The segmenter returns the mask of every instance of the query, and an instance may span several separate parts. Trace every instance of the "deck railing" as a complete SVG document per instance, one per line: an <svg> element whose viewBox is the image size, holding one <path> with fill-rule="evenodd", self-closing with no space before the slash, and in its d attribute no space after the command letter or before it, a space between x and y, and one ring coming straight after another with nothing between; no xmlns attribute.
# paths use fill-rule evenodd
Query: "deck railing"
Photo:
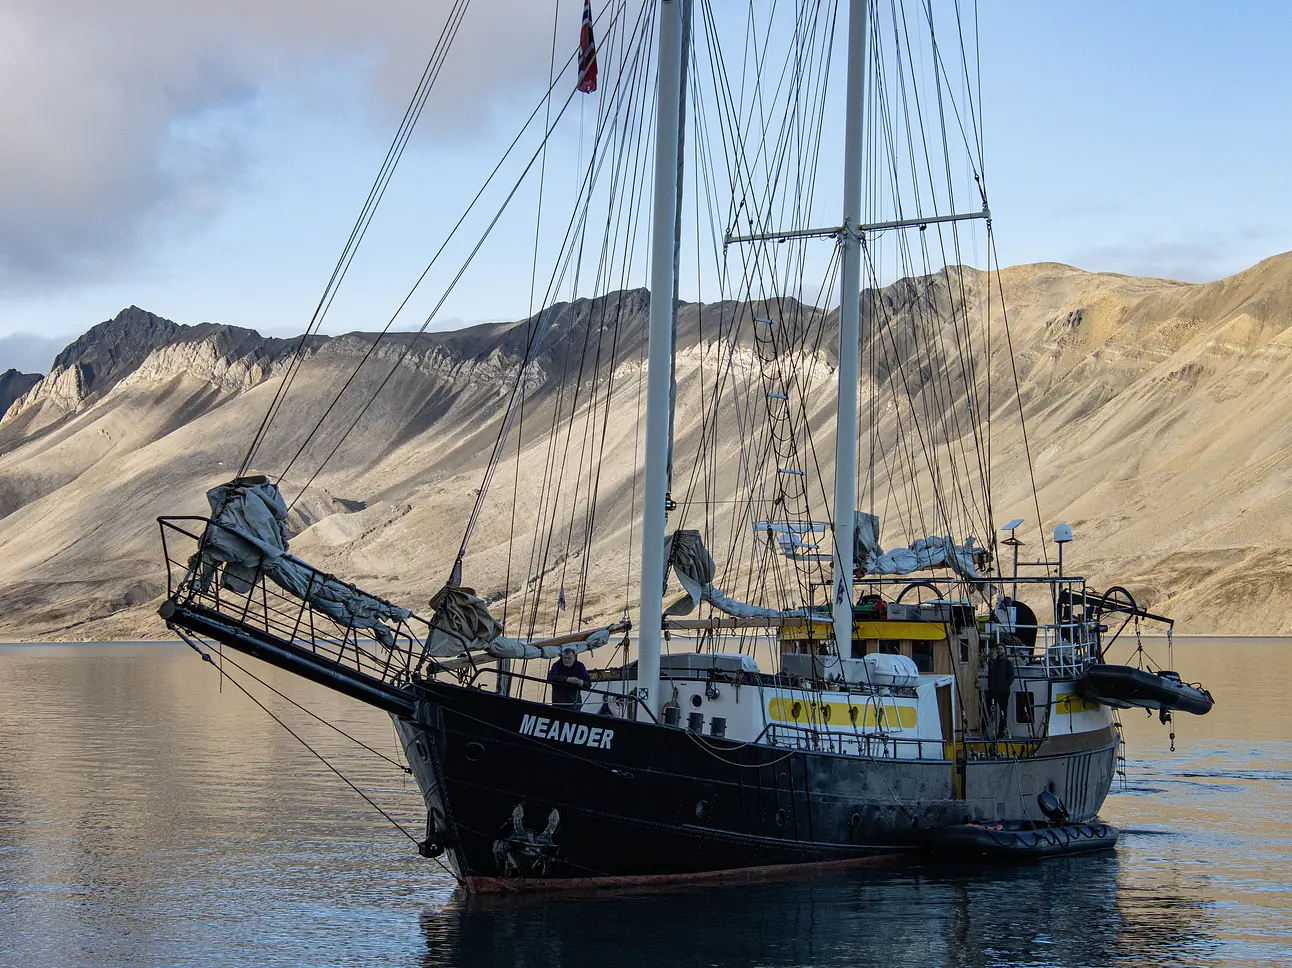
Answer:
<svg viewBox="0 0 1292 968"><path fill-rule="evenodd" d="M230 529L199 515L158 518L167 572L168 598L177 605L214 614L222 624L259 633L308 652L335 665L347 667L395 687L409 682L418 665L429 630L425 619L415 615L386 625L393 638L389 644L379 642L371 630L342 623L308 601L308 592L338 579L295 559L291 559L309 575L307 598L301 598L277 585L259 569L250 582L227 572L227 564L204 559L201 554L209 529L218 528L237 534ZM384 605L392 604L363 591Z"/></svg>
<svg viewBox="0 0 1292 968"><path fill-rule="evenodd" d="M899 759L948 760L952 758L950 745L940 738L907 737L873 732L858 732L835 731L783 724L774 724L767 727L762 735L769 744L781 747L872 758Z"/></svg>

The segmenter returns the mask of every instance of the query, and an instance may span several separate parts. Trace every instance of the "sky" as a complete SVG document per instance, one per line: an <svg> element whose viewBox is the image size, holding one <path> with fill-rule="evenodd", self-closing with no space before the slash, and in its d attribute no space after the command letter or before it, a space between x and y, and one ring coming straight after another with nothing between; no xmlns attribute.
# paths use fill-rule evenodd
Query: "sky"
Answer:
<svg viewBox="0 0 1292 968"><path fill-rule="evenodd" d="M223 322L277 334L299 332L309 319L449 10L448 0L391 0L373 6L344 0L230 0L214 6L167 0L0 0L0 365L31 369L77 335L132 303L182 323ZM1064 3L980 0L986 176L1002 265L1055 260L1090 269L1202 282L1220 278L1292 247L1292 183L1289 179L1292 5L1278 3L1110 2ZM581 6L573 0L474 0L329 326L334 331L381 327L548 83L555 13L558 61L576 47ZM493 245L438 311L431 328L522 317L530 312L535 193L518 195ZM576 101L549 158L549 213L562 198L560 174L577 172L596 103ZM827 151L821 170L837 169L840 160ZM422 319L434 302L412 307Z"/></svg>

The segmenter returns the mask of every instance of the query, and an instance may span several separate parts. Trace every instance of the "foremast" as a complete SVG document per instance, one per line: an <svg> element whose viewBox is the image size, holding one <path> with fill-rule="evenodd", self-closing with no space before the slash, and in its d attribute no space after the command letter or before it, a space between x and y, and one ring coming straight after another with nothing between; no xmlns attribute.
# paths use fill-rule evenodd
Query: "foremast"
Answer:
<svg viewBox="0 0 1292 968"><path fill-rule="evenodd" d="M862 168L862 116L865 79L866 39L869 0L850 0L844 170L844 201L841 240L841 290L837 380L837 416L835 453L833 577L833 629L840 658L852 657L854 546L859 377L858 372L860 304Z"/></svg>
<svg viewBox="0 0 1292 968"><path fill-rule="evenodd" d="M657 716L662 626L670 400L673 345L673 298L675 278L675 222L679 193L678 160L681 120L681 92L684 0L660 0L660 26L658 56L657 133L654 172L646 426L638 643L637 702L648 709L647 719Z"/></svg>

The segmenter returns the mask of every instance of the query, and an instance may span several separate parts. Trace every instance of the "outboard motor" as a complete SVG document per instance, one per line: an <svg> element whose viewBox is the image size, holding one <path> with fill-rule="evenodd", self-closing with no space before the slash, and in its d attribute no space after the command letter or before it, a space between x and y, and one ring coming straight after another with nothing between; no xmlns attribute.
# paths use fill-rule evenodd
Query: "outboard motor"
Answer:
<svg viewBox="0 0 1292 968"><path fill-rule="evenodd" d="M1042 812L1053 826L1060 826L1069 823L1069 812L1060 799L1051 791L1045 790L1038 795L1037 802Z"/></svg>

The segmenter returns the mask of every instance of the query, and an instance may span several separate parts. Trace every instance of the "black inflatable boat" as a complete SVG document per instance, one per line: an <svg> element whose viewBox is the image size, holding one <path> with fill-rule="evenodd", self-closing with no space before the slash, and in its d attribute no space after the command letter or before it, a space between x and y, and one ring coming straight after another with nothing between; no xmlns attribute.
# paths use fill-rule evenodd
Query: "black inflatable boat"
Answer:
<svg viewBox="0 0 1292 968"><path fill-rule="evenodd" d="M1048 819L1044 821L1014 821L985 824L968 823L940 828L929 833L927 846L941 853L951 853L961 856L985 856L998 859L1031 860L1111 849L1117 843L1119 829L1106 823L1070 823L1067 809L1053 793L1044 790L1037 798L1038 804Z"/></svg>
<svg viewBox="0 0 1292 968"><path fill-rule="evenodd" d="M1210 693L1201 687L1184 683L1177 673L1167 671L1153 672L1128 666L1101 664L1094 664L1077 681L1078 692L1086 699L1119 708L1138 707L1172 711L1177 710L1198 715L1206 714L1213 707L1213 699Z"/></svg>
<svg viewBox="0 0 1292 968"><path fill-rule="evenodd" d="M932 833L929 839L929 847L962 855L988 856L997 858L1026 860L1090 852L1113 848L1120 834L1118 828L1104 823L1072 823L1055 826L1029 821L988 824L964 824L942 828Z"/></svg>

